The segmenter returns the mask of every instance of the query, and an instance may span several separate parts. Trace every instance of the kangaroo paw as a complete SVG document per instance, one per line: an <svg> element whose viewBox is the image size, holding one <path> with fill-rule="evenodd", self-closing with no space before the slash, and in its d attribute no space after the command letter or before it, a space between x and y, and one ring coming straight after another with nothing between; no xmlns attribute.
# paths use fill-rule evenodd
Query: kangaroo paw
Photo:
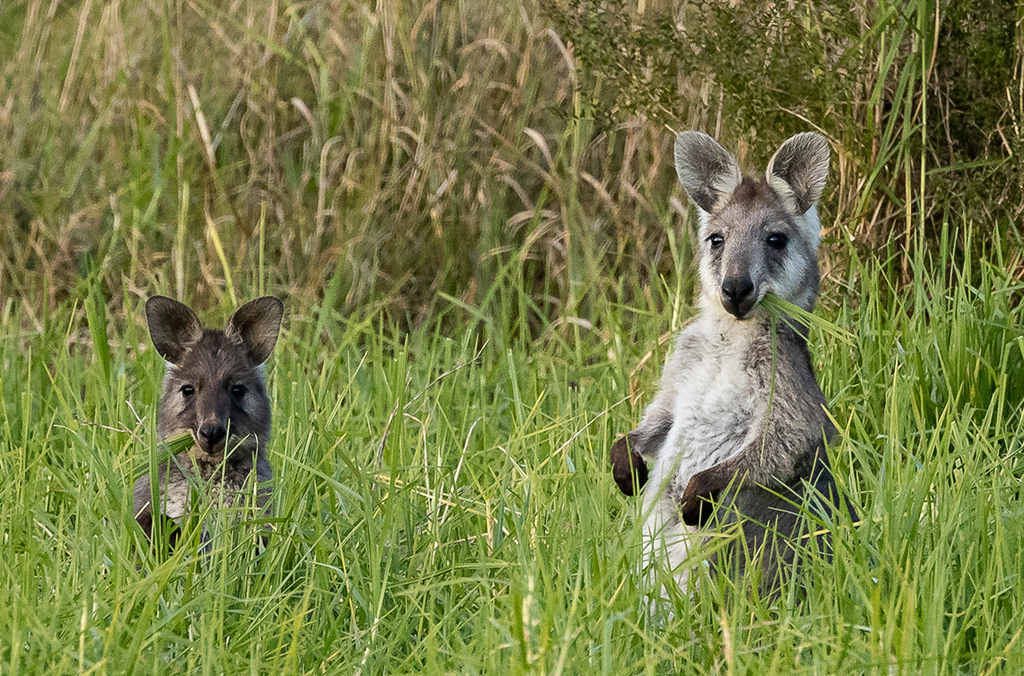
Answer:
<svg viewBox="0 0 1024 676"><path fill-rule="evenodd" d="M704 527L714 514L714 502L725 487L719 480L715 473L706 470L692 476L683 493L681 500L680 511L683 522L689 526Z"/></svg>
<svg viewBox="0 0 1024 676"><path fill-rule="evenodd" d="M648 469L642 457L630 447L628 434L618 439L613 445L610 452L610 458L613 470L613 476L621 492L628 496L632 496L644 486L648 479Z"/></svg>

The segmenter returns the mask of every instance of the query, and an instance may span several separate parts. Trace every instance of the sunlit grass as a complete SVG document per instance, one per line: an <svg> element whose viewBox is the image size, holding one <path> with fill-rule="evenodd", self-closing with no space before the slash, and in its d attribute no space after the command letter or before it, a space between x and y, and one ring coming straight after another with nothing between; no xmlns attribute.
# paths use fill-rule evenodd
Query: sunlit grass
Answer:
<svg viewBox="0 0 1024 676"><path fill-rule="evenodd" d="M69 351L64 329L24 338L11 318L2 337L1 468L11 478L0 490L0 522L6 551L0 571L0 623L9 637L0 658L11 671L216 672L443 673L659 673L663 671L783 673L1013 673L1024 666L1019 641L1024 534L1019 503L1024 353L1014 282L992 266L971 283L945 284L923 252L917 258L920 298L902 303L886 289L880 265L858 267L859 289L828 319L857 338L811 329L815 360L841 435L830 450L839 481L864 519L857 529L838 523L832 562L808 553L806 572L775 601L760 600L739 581L705 579L692 598L680 594L651 610L658 583L639 568L638 502L619 495L605 464L607 448L640 414L629 405L631 367L655 344L666 320L648 319L633 332L583 340L572 350L555 341L499 350L470 316L448 336L426 327L400 337L378 326L295 307L268 374L276 416L270 455L276 471L273 523L265 549L257 544L259 529L235 528L203 547L201 522L190 522L180 547L170 555L149 551L131 515L131 486L146 469L162 363L146 343L125 340L140 329L139 320L110 325L112 378L90 351ZM660 367L652 364L633 376L647 399ZM61 327L72 308L66 305L52 320Z"/></svg>
<svg viewBox="0 0 1024 676"><path fill-rule="evenodd" d="M671 168L671 133L634 115L612 125L583 92L593 82L536 7L471 3L398 4L142 2L29 3L0 3L0 473L0 671L14 673L488 673L1013 674L1024 670L1024 509L1021 505L1024 367L1020 246L1010 225L932 197L924 124L917 102L934 35L927 3L885 6L862 27L879 62L858 117L843 118L824 206L823 295L809 323L814 364L840 434L829 450L838 481L863 518L858 528L839 522L831 562L809 552L805 572L777 600L756 598L745 580L701 579L696 590L652 603L667 575L640 570L639 501L619 495L605 463L612 440L634 426L655 385L673 333L693 315L693 226ZM275 472L272 524L224 529L234 516L202 502L173 553L148 546L131 513L133 484L163 452L153 434L163 366L147 337L141 304L153 292L178 296L217 326L238 302L271 292L286 300L287 325L266 373L275 415L269 453ZM679 123L709 129L721 104L687 80Z"/></svg>

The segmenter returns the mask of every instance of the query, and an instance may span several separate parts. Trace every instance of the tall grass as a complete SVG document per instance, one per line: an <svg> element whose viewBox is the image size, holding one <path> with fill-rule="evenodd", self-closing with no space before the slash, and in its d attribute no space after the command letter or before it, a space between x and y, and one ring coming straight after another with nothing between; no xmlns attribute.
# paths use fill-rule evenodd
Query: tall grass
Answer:
<svg viewBox="0 0 1024 676"><path fill-rule="evenodd" d="M841 482L864 519L857 529L838 523L834 561L811 557L806 574L773 605L744 590L744 583L704 578L696 594L650 609L657 583L639 569L639 504L619 495L605 467L607 447L637 419L629 404L631 370L665 325L655 319L635 325L635 340L583 341L582 351L552 345L527 351L482 342L474 321L447 336L425 327L399 337L379 324L341 318L330 309L294 310L268 374L277 423L270 451L277 474L270 543L261 551L246 528L224 534L204 557L195 523L171 557L151 554L131 516L130 486L147 465L162 366L135 321L112 323L110 378L101 360L67 349L69 304L52 315L51 329L25 344L17 310L4 322L0 467L10 479L0 487L0 525L6 553L0 564L0 663L13 672L176 673L180 672L475 673L1015 673L1024 666L1020 644L1024 539L1020 501L1024 347L1018 285L995 264L979 270L977 286L920 250L915 256L916 298L891 293L884 264L856 262L859 291L848 295L832 318L858 336L853 344L834 332L813 332L820 376L842 435L830 450ZM649 393L659 369L650 361L632 382Z"/></svg>
<svg viewBox="0 0 1024 676"><path fill-rule="evenodd" d="M1021 253L1012 203L984 200L988 182L1019 160L1019 94L1009 90L1000 142L955 162L935 149L934 74L960 7L911 3L854 8L858 29L839 44L874 66L852 70L864 99L816 120L836 143L835 170L823 208L825 278L819 314L844 331L812 329L816 367L841 435L830 450L840 483L865 519L857 529L839 522L833 561L810 557L806 574L775 602L745 592L747 581L702 578L695 593L652 604L664 571L641 571L638 501L621 497L604 466L611 441L634 425L651 394L672 332L693 313L693 229L671 169L671 125L720 126L758 166L799 117L779 108L759 111L780 123L752 131L730 123L729 85L718 70L679 77L677 120L604 104L618 96L546 6L475 3L221 3L179 0L65 4L0 3L0 472L0 670L16 673L936 673L1016 673L1024 669L1021 500L1024 382ZM141 322L143 298L156 291L187 299L216 324L241 300L271 292L285 297L289 320L268 371L275 425L270 451L276 474L270 542L261 549L248 528L219 533L205 554L196 521L172 554L149 550L131 515L130 489L155 452L154 411L163 369ZM629 15L637 20L679 9L647 2ZM1021 39L1016 28L1011 66L1019 72Z"/></svg>
<svg viewBox="0 0 1024 676"><path fill-rule="evenodd" d="M942 222L969 208L982 240L1010 237L1009 261L1020 272L1020 70L1024 45L1014 16L987 5L970 11L922 2L888 3L838 13L826 2L783 11L765 2L736 10L714 1L679 5L657 2L599 12L593 1L505 7L439 2L416 7L395 3L215 3L184 0L59 4L31 0L0 7L0 143L0 295L20 300L31 323L82 291L79 280L93 271L113 312L153 287L211 305L247 285L261 260L273 285L305 304L320 302L334 284L334 308L347 314L379 305L403 328L433 319L460 301L478 308L497 301L486 294L500 280L528 291L511 315L494 306L484 311L514 320L505 330L535 337L561 318L584 318L622 300L633 301L683 263L687 214L670 174L672 129L700 127L738 144L744 165L762 167L770 151L792 131L819 127L836 148L832 185L823 207L830 234L876 250L894 236L904 246L904 283L915 237L934 241ZM985 106L961 92L975 72L985 72ZM630 102L647 90L662 92L653 103Z"/></svg>

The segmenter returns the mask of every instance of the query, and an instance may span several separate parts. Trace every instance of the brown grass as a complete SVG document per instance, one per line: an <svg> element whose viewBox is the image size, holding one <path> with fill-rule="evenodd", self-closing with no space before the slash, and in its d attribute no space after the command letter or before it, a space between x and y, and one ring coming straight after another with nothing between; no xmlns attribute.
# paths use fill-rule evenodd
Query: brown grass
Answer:
<svg viewBox="0 0 1024 676"><path fill-rule="evenodd" d="M948 139L951 114L931 120L929 91L943 85L938 38L948 27L920 2L885 11L855 4L847 35L820 23L822 6L784 10L768 2L749 9L735 31L756 31L763 15L776 17L752 56L732 63L757 75L744 89L758 106L764 89L769 110L747 110L706 40L698 70L685 70L678 58L660 59L657 41L645 45L647 61L600 60L584 29L558 19L594 8L595 3L503 5L429 2L414 6L387 0L371 5L340 1L299 4L183 0L63 4L34 1L0 9L0 148L0 296L17 304L29 322L40 322L60 304L82 296L85 278L99 278L114 314L152 292L164 292L204 306L270 289L306 307L329 298L342 313L376 313L380 308L403 327L419 324L460 303L493 311L530 334L558 319L593 316L609 304L659 298L657 279L688 263L689 217L671 170L672 130L699 127L736 143L745 165L762 167L768 151L793 129L820 128L835 148L833 176L823 211L833 245L825 251L825 269L843 270L850 240L864 250L903 249L973 199L935 201L933 181L948 195L989 193L950 188L965 177L992 180L1020 148L1019 91L994 92L1005 110L992 143L951 170L937 165L957 158L931 150L930 129ZM807 24L832 70L821 86L852 88L830 104L790 101L782 79L790 66L794 79L817 52L780 59L799 20ZM724 4L706 3L683 7L656 2L620 10L616 24L634 37L660 26L675 42L695 41L694 30L676 32L696 10L721 13ZM994 236L1004 236L1007 209L996 203L980 216ZM660 101L633 104L623 99L638 83L667 92ZM495 308L495 288L514 289L518 296ZM1013 73L1019 73L1023 41L1017 36ZM1021 193L1009 186L1002 193L1004 202ZM610 74L627 73L631 89Z"/></svg>

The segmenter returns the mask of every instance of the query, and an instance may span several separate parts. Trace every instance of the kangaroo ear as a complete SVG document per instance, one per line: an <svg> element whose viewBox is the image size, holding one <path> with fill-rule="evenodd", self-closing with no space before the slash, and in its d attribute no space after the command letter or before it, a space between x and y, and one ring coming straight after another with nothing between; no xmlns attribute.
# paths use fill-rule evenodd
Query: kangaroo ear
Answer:
<svg viewBox="0 0 1024 676"><path fill-rule="evenodd" d="M827 141L821 135L811 132L805 132L796 135L784 142L771 159L766 170L767 183L784 199L791 200L798 214L805 213L820 200L829 171L830 151Z"/></svg>
<svg viewBox="0 0 1024 676"><path fill-rule="evenodd" d="M710 213L716 205L724 202L732 193L743 179L740 168L734 157L714 139L703 132L685 131L677 135L674 152L675 164L679 181L693 202L705 213Z"/></svg>
<svg viewBox="0 0 1024 676"><path fill-rule="evenodd" d="M203 328L201 322L189 307L175 300L162 296L153 296L148 299L145 306L147 322L152 341L158 353L168 362L177 365L190 347L194 343L201 337Z"/></svg>
<svg viewBox="0 0 1024 676"><path fill-rule="evenodd" d="M277 341L283 316L283 302L276 297L266 296L251 301L240 307L231 317L225 330L228 335L239 337L247 350L253 365L260 365L268 359Z"/></svg>

